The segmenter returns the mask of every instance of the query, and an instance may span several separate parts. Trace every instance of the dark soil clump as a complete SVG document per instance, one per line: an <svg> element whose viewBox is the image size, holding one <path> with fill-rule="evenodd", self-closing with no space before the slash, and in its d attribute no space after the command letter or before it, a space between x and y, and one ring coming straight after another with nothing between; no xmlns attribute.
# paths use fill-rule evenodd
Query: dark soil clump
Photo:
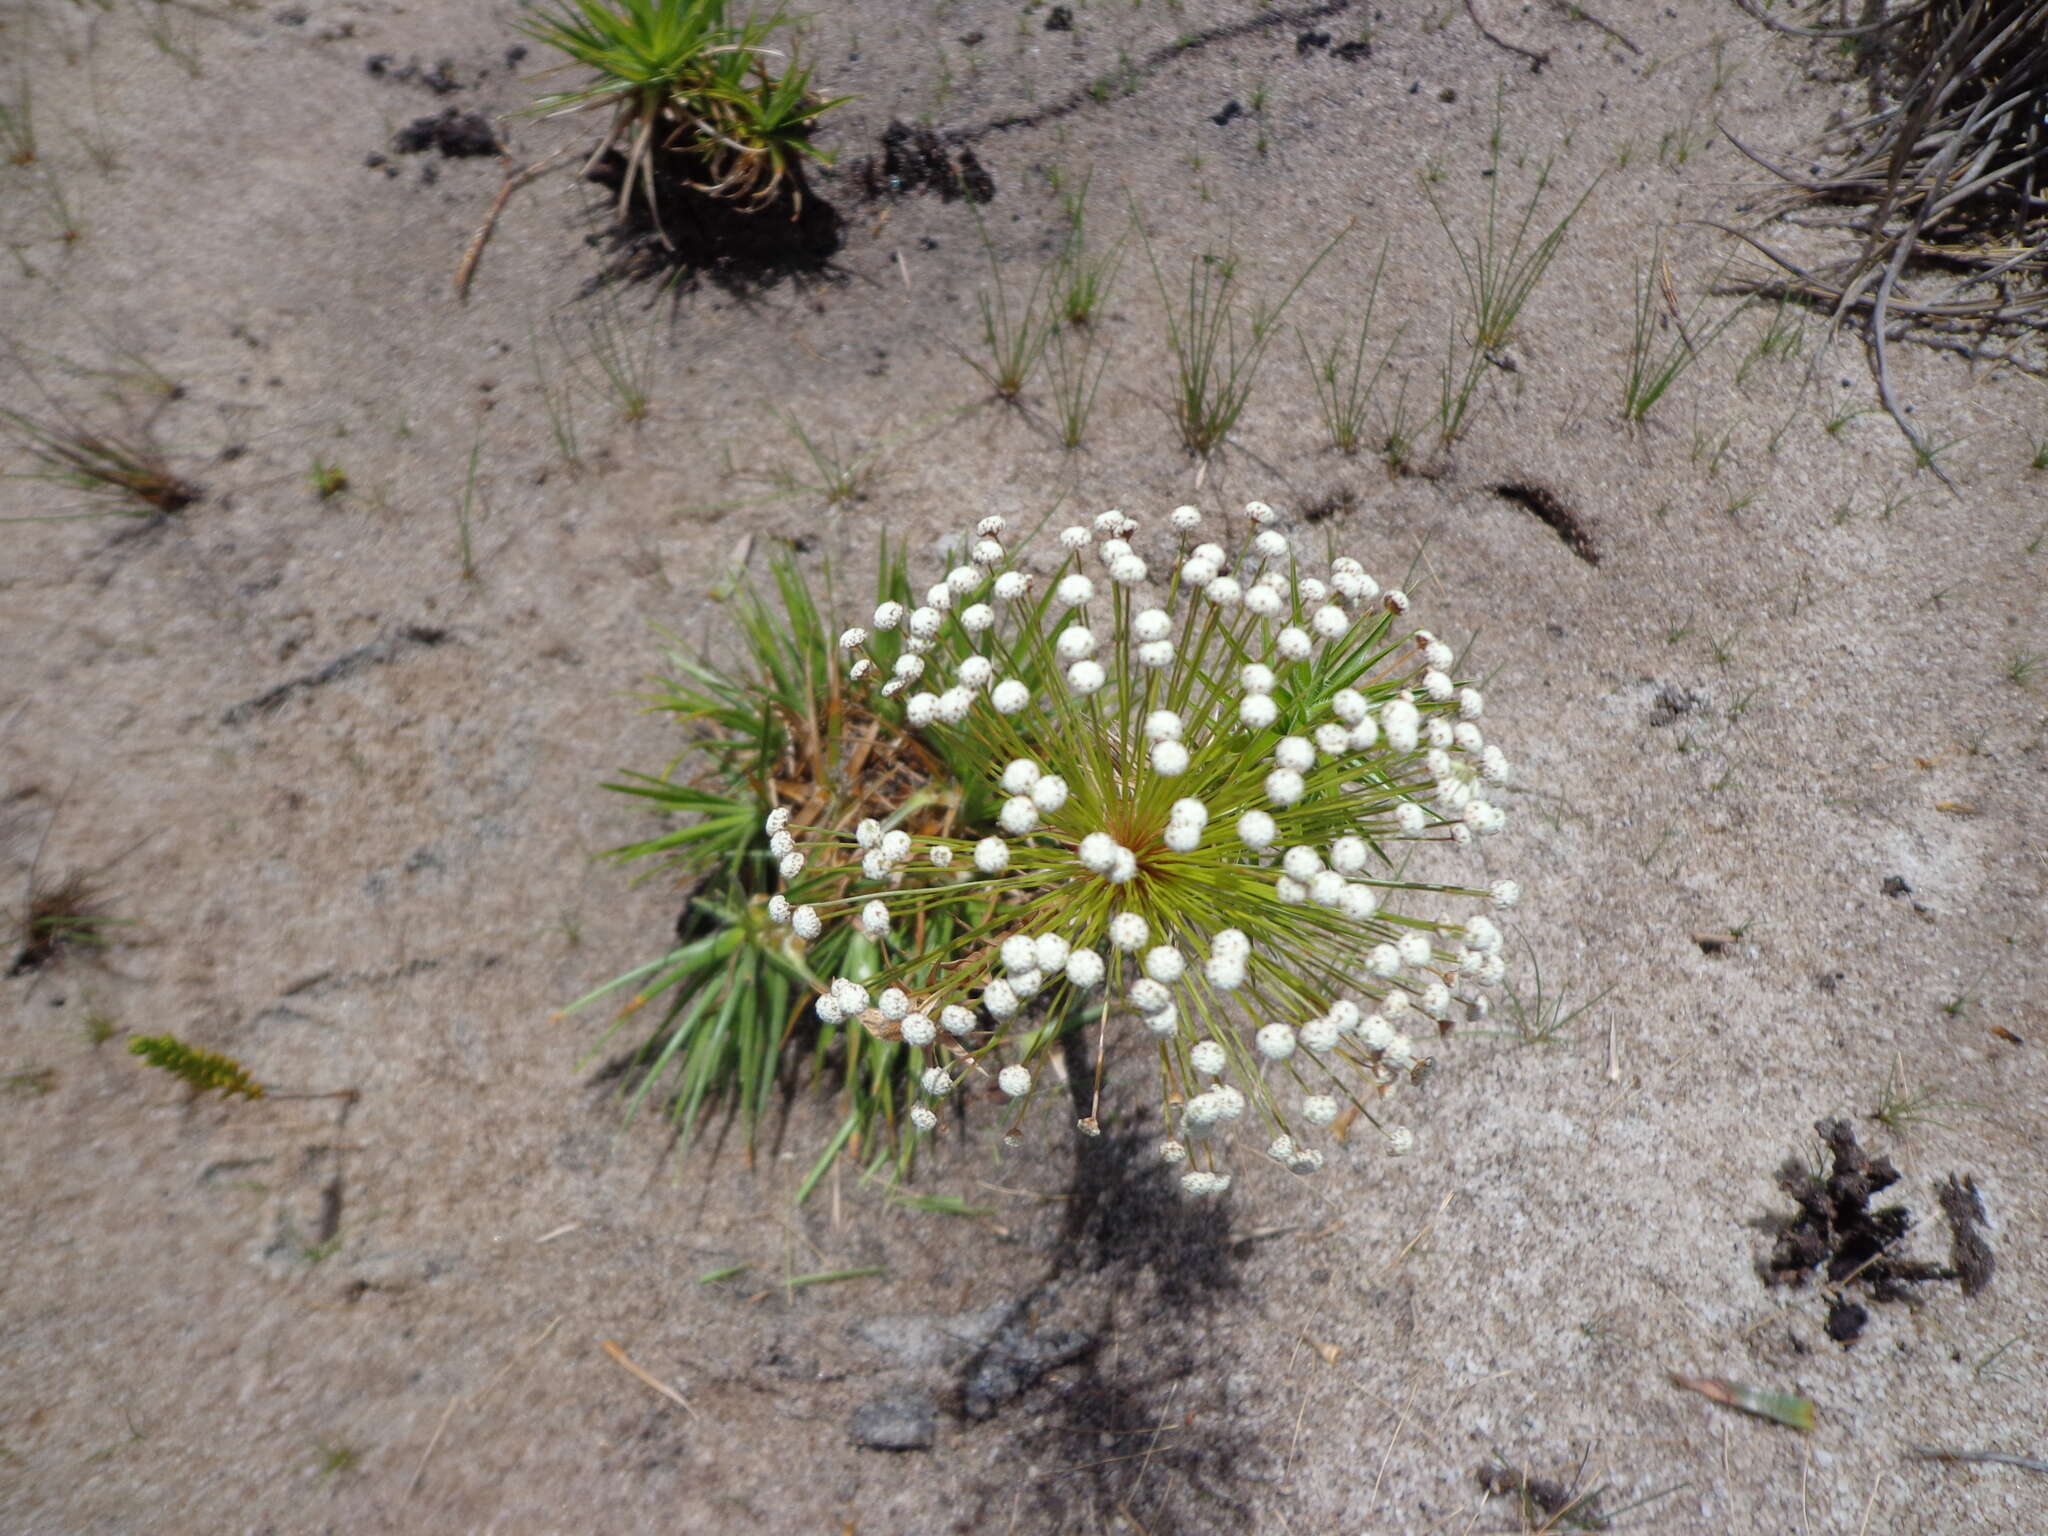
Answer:
<svg viewBox="0 0 2048 1536"><path fill-rule="evenodd" d="M393 137L394 153L409 154L438 150L444 157L455 158L494 156L502 153L502 145L489 121L479 113L462 111L451 107L438 114L416 118Z"/></svg>
<svg viewBox="0 0 2048 1536"><path fill-rule="evenodd" d="M970 148L956 151L932 128L892 121L881 136L881 154L862 157L849 164L847 172L867 200L935 191L946 202L961 200L983 205L993 200L996 190L994 179Z"/></svg>
<svg viewBox="0 0 2048 1536"><path fill-rule="evenodd" d="M1816 1122L1815 1130L1829 1154L1826 1175L1790 1159L1779 1170L1777 1184L1798 1208L1797 1215L1777 1220L1777 1240L1763 1271L1767 1284L1803 1287L1817 1273L1838 1290L1831 1300L1826 1332L1845 1346L1861 1336L1869 1320L1868 1309L1848 1297L1849 1287L1859 1285L1870 1301L1887 1304L1912 1299L1916 1287L1932 1281L1958 1280L1968 1295L1988 1284L1995 1262L1982 1230L1983 1208L1973 1181L1952 1176L1938 1194L1951 1231L1952 1262L1948 1267L1906 1257L1902 1247L1915 1222L1904 1204L1876 1205L1875 1197L1900 1181L1900 1173L1886 1157L1872 1157L1861 1148L1848 1121L1834 1119Z"/></svg>

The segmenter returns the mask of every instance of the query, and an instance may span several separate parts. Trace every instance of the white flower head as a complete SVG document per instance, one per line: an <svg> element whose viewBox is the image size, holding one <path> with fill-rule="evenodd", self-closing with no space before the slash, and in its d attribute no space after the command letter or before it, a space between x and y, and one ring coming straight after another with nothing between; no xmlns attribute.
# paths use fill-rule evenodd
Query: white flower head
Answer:
<svg viewBox="0 0 2048 1536"><path fill-rule="evenodd" d="M1067 680L1070 690L1078 696L1087 697L1099 691L1107 681L1106 673L1100 664L1092 660L1082 660L1074 663L1067 671Z"/></svg>
<svg viewBox="0 0 2048 1536"><path fill-rule="evenodd" d="M1012 1064L1001 1069L998 1075L998 1084L1002 1092L1012 1098L1019 1098L1029 1093L1032 1085L1032 1075L1028 1069L1020 1065Z"/></svg>
<svg viewBox="0 0 2048 1536"><path fill-rule="evenodd" d="M1249 693L1240 700L1239 711L1239 721L1251 730L1263 730L1270 727L1277 719L1278 709L1270 695L1263 693Z"/></svg>
<svg viewBox="0 0 2048 1536"><path fill-rule="evenodd" d="M791 915L791 927L798 937L806 941L816 940L822 932L822 921L813 906L803 905L796 908Z"/></svg>
<svg viewBox="0 0 2048 1536"><path fill-rule="evenodd" d="M1150 762L1154 771L1164 777L1175 777L1185 772L1189 764L1190 755L1186 747L1178 741L1165 740L1154 743L1150 751Z"/></svg>
<svg viewBox="0 0 2048 1536"><path fill-rule="evenodd" d="M1276 1061L1284 1060L1293 1055L1297 1044L1295 1032L1291 1026L1278 1022L1265 1025L1256 1034L1256 1046L1260 1053L1268 1059Z"/></svg>
<svg viewBox="0 0 2048 1536"><path fill-rule="evenodd" d="M1106 965L1101 955L1095 951L1077 947L1070 952L1065 965L1065 973L1069 982L1076 987L1085 990L1100 985L1106 976Z"/></svg>
<svg viewBox="0 0 2048 1536"><path fill-rule="evenodd" d="M867 903L862 912L860 923L863 932L872 937L882 937L890 931L890 918L886 905L878 899Z"/></svg>
<svg viewBox="0 0 2048 1536"><path fill-rule="evenodd" d="M1002 838L991 836L980 840L975 846L974 861L976 867L982 874L993 875L1002 873L1009 867L1010 853L1008 845Z"/></svg>
<svg viewBox="0 0 2048 1536"><path fill-rule="evenodd" d="M1084 574L1075 572L1062 577L1056 588L1056 597L1058 602L1070 608L1085 605L1094 595L1094 586L1092 580Z"/></svg>
<svg viewBox="0 0 2048 1536"><path fill-rule="evenodd" d="M1133 953L1145 947L1150 933L1149 926L1143 916L1134 912L1119 912L1110 919L1107 935L1112 946L1122 952Z"/></svg>
<svg viewBox="0 0 2048 1536"><path fill-rule="evenodd" d="M1263 810L1252 810L1243 814L1238 823L1239 837L1246 846L1254 850L1263 850L1271 846L1277 836L1277 828L1273 817Z"/></svg>
<svg viewBox="0 0 2048 1536"><path fill-rule="evenodd" d="M1082 626L1073 626L1061 632L1055 643L1055 651L1061 661L1071 663L1090 657L1094 654L1097 646L1096 638L1092 631Z"/></svg>
<svg viewBox="0 0 2048 1536"><path fill-rule="evenodd" d="M1170 985L1181 980L1186 971L1186 960L1179 950L1169 945L1160 945L1147 951L1144 962L1145 974L1160 983Z"/></svg>
<svg viewBox="0 0 2048 1536"><path fill-rule="evenodd" d="M1007 679L996 684L990 693L990 702L999 715L1012 716L1022 712L1029 704L1030 694L1027 685L1017 679Z"/></svg>
<svg viewBox="0 0 2048 1536"><path fill-rule="evenodd" d="M1202 517L1199 509L1191 505L1182 505L1174 509L1169 515L1169 525L1179 532L1189 532L1199 526Z"/></svg>
<svg viewBox="0 0 2048 1536"><path fill-rule="evenodd" d="M1291 769L1279 768L1268 774L1264 781L1265 794L1270 803L1281 808L1291 807L1300 800L1304 792L1304 782L1301 774Z"/></svg>
<svg viewBox="0 0 2048 1536"><path fill-rule="evenodd" d="M1194 1071L1204 1076L1219 1077L1226 1070L1227 1055L1223 1047L1213 1039L1204 1039L1189 1048L1189 1062Z"/></svg>

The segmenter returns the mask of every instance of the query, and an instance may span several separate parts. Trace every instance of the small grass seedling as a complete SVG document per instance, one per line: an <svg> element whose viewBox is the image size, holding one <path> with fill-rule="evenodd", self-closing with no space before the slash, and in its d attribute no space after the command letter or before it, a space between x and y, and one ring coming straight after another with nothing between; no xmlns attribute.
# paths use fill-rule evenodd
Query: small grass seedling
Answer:
<svg viewBox="0 0 2048 1536"><path fill-rule="evenodd" d="M1634 291L1634 321L1628 365L1624 377L1623 418L1632 426L1640 426L1680 376L1709 350L1744 307L1738 304L1701 330L1700 319L1707 299L1704 293L1686 315L1679 312L1675 286L1660 236L1647 262L1637 270Z"/></svg>
<svg viewBox="0 0 2048 1536"><path fill-rule="evenodd" d="M821 445L792 413L782 417L789 432L802 449L811 469L810 479L799 473L782 472L772 476L772 481L784 495L813 497L829 508L839 509L867 499L879 475L883 445L860 451L840 452L835 439L827 438Z"/></svg>
<svg viewBox="0 0 2048 1536"><path fill-rule="evenodd" d="M323 1478L338 1478L357 1470L363 1458L363 1452L358 1448L340 1441L322 1441L315 1446L317 1473Z"/></svg>
<svg viewBox="0 0 2048 1536"><path fill-rule="evenodd" d="M346 491L349 485L349 477L341 466L315 457L307 474L308 485L318 499L328 500Z"/></svg>
<svg viewBox="0 0 2048 1536"><path fill-rule="evenodd" d="M0 102L0 152L14 166L27 166L36 162L39 149L33 115L32 87L29 75L24 69L18 76L15 98L12 102Z"/></svg>
<svg viewBox="0 0 2048 1536"><path fill-rule="evenodd" d="M1326 440L1332 449L1347 456L1355 454L1363 444L1376 390L1391 366L1394 349L1405 333L1405 325L1386 346L1369 375L1364 366L1376 303L1390 245L1385 243L1363 295L1362 310L1354 332L1337 329L1321 354L1312 350L1305 334L1297 326L1296 335L1310 370Z"/></svg>
<svg viewBox="0 0 2048 1536"><path fill-rule="evenodd" d="M2043 663L2043 653L2031 651L2018 651L2007 660L2005 671L2006 678L2016 685L2025 688L2031 686Z"/></svg>
<svg viewBox="0 0 2048 1536"><path fill-rule="evenodd" d="M2034 439L2029 468L2037 472L2048 471L2048 436Z"/></svg>
<svg viewBox="0 0 2048 1536"><path fill-rule="evenodd" d="M636 341L615 300L599 306L584 316L585 333L588 344L587 361L595 366L601 391L627 422L637 425L646 418L651 407L654 334L650 331L645 340Z"/></svg>
<svg viewBox="0 0 2048 1536"><path fill-rule="evenodd" d="M1061 447L1070 452L1078 449L1084 438L1099 386L1108 362L1108 351L1094 335L1079 336L1055 329L1047 355L1057 429Z"/></svg>
<svg viewBox="0 0 2048 1536"><path fill-rule="evenodd" d="M1504 93L1497 94L1493 126L1490 134L1486 208L1482 224L1469 240L1459 233L1440 198L1424 184L1430 203L1455 257L1464 286L1473 338L1480 350L1493 352L1507 343L1527 303L1553 263L1574 220L1603 178L1597 174L1555 224L1531 243L1554 170L1554 156L1538 166L1535 181L1518 214L1503 217L1502 198L1504 134Z"/></svg>
<svg viewBox="0 0 2048 1536"><path fill-rule="evenodd" d="M1058 319L1051 311L1061 281L1059 260L1037 274L1020 310L1015 308L989 233L977 210L976 218L992 283L978 295L982 346L987 358L966 354L968 363L984 379L997 399L1013 405L1018 399L1044 355Z"/></svg>
<svg viewBox="0 0 2048 1536"><path fill-rule="evenodd" d="M1205 253L1190 258L1187 277L1178 297L1169 287L1151 243L1133 207L1134 220L1165 309L1168 349L1174 365L1174 391L1168 408L1186 452L1205 460L1223 445L1242 417L1264 356L1284 314L1301 287L1351 230L1348 224L1312 258L1275 305L1255 300L1247 310L1239 301L1240 262L1234 252Z"/></svg>
<svg viewBox="0 0 2048 1536"><path fill-rule="evenodd" d="M1959 1114L1983 1111L1985 1105L1951 1095L1942 1082L1934 1082L1918 1086L1910 1085L1904 1074L1903 1057L1897 1054L1880 1090L1877 1103L1866 1117L1904 1139L1925 1128L1953 1129L1953 1118Z"/></svg>
<svg viewBox="0 0 2048 1536"><path fill-rule="evenodd" d="M1546 995L1539 961L1530 947L1532 992L1526 997L1510 983L1503 982L1503 1018L1512 1028L1502 1033L1524 1045L1551 1045L1570 1039L1572 1029L1578 1020L1613 992L1613 984L1576 1006L1568 1006L1567 994Z"/></svg>
<svg viewBox="0 0 2048 1536"><path fill-rule="evenodd" d="M458 544L461 576L464 581L474 582L478 576L473 539L473 520L476 508L477 477L483 438L479 431L467 461L463 489L457 507Z"/></svg>

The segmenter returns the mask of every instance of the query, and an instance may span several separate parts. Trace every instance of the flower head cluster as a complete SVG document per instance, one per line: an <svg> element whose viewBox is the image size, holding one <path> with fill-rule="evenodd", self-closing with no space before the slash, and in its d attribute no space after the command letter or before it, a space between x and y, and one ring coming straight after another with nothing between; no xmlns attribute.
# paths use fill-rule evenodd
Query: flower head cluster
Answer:
<svg viewBox="0 0 2048 1536"><path fill-rule="evenodd" d="M1456 678L1454 651L1429 631L1400 629L1410 601L1343 556L1311 566L1265 504L1252 502L1234 541L1205 542L1197 509L1175 510L1169 539L1139 547L1137 524L1118 510L1062 531L1051 568L1030 569L1005 546L1002 518L984 519L959 564L914 607L888 601L840 639L852 668L927 738L955 732L948 758L987 765L963 790L965 822L994 829L981 837L913 836L886 818L800 837L780 810L767 827L787 890L769 899L769 916L809 941L834 921L856 924L878 960L875 975L836 978L815 1006L827 1022L855 1022L918 1053L918 1128L937 1125L931 1103L978 1079L1023 1110L1045 1079L1037 1066L1064 1011L1091 1005L1157 1041L1168 1159L1195 1194L1227 1188L1221 1153L1241 1122L1260 1123L1270 1156L1299 1174L1323 1165L1314 1132L1342 1134L1361 1116L1400 1154L1414 1138L1374 1113L1429 1064L1421 1041L1449 1032L1458 1009L1476 1016L1505 969L1502 931L1484 908L1513 906L1520 892L1511 880L1480 887L1434 880L1436 863L1504 828L1495 794L1510 765L1482 732L1482 694ZM1459 922L1438 910L1460 899L1482 907ZM949 938L935 953L919 935L941 925Z"/></svg>

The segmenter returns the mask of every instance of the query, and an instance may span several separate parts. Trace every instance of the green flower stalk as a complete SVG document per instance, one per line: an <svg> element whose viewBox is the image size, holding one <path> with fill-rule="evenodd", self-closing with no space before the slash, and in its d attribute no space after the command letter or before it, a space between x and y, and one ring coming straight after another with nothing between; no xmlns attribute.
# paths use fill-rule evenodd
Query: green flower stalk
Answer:
<svg viewBox="0 0 2048 1536"><path fill-rule="evenodd" d="M905 725L995 805L995 830L973 838L906 826L917 801L851 825L810 825L784 805L764 825L783 888L767 900L767 916L807 949L858 937L872 963L818 984L817 1017L908 1048L920 1093L909 1118L922 1133L938 1128L932 1102L987 1080L1013 1103L1004 1135L1014 1140L1062 1021L1087 1010L1155 1040L1167 1134L1160 1150L1195 1195L1227 1189L1222 1148L1239 1120L1264 1121L1272 1158L1300 1174L1323 1165L1310 1134L1363 1116L1402 1154L1413 1134L1374 1113L1429 1065L1409 1031L1450 1032L1455 1009L1477 1018L1505 969L1500 928L1482 911L1458 923L1410 908L1415 898L1514 905L1513 881L1478 887L1425 877L1507 821L1487 793L1509 776L1507 759L1481 735L1482 695L1451 676L1452 650L1426 630L1400 631L1409 601L1342 556L1314 575L1264 504L1252 502L1236 549L1195 541L1202 514L1185 506L1170 516L1176 548L1161 577L1131 543L1138 525L1116 510L1062 532L1056 568L1027 572L1002 543L1003 518L983 519L964 562L912 609L891 600L840 639L851 687L870 690L878 714L900 704ZM1100 1087L1080 1130L1096 1134Z"/></svg>

